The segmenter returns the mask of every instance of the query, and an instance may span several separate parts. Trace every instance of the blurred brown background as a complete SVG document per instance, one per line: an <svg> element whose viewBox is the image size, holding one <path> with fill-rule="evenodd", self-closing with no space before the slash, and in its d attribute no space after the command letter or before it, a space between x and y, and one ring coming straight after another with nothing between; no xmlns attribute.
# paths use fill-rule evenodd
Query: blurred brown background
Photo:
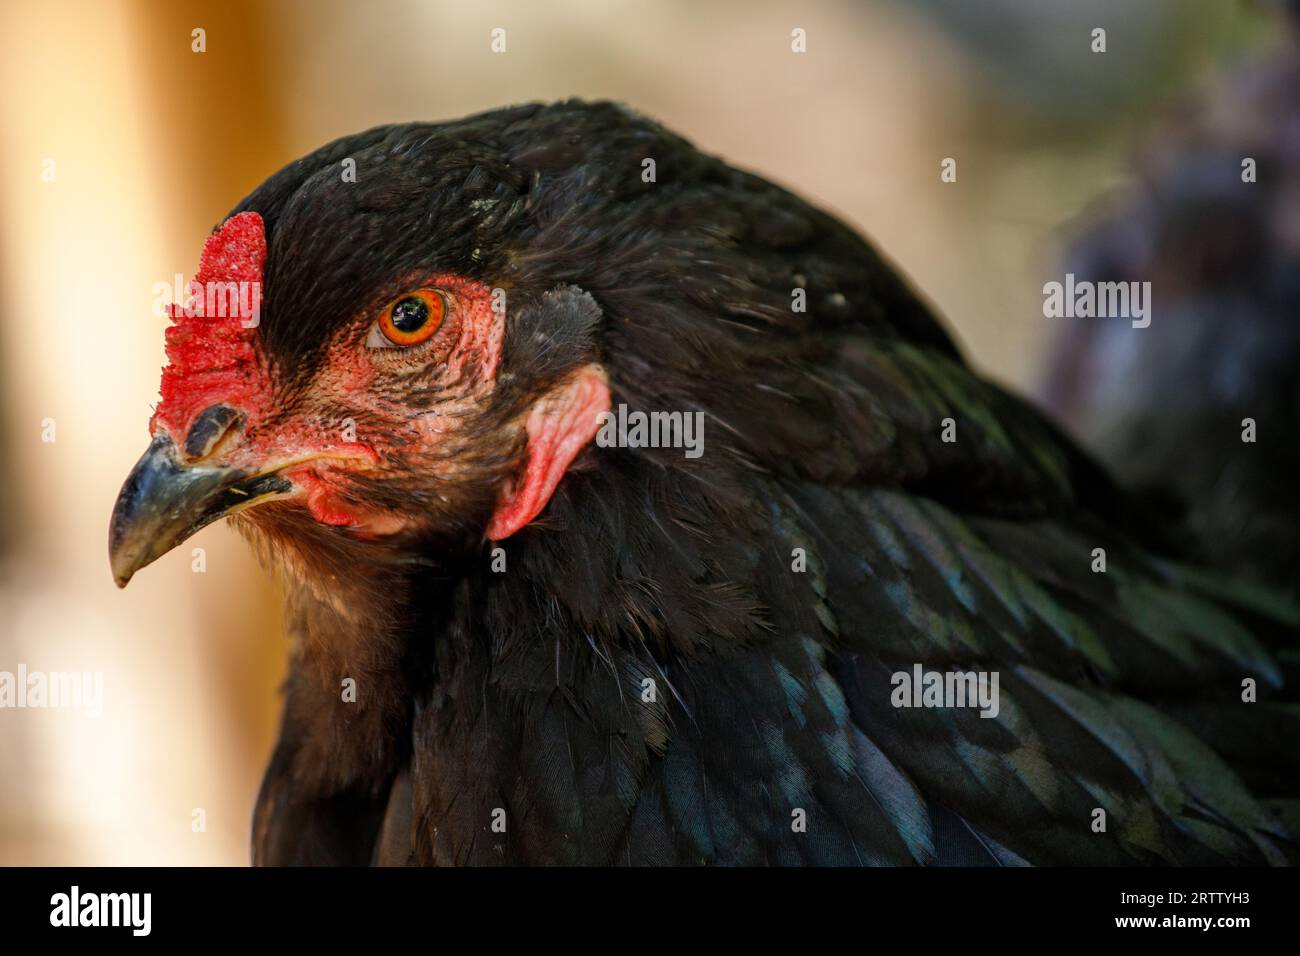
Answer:
<svg viewBox="0 0 1300 956"><path fill-rule="evenodd" d="M0 387L0 670L103 671L105 703L98 718L74 710L0 709L0 864L245 864L252 801L273 739L285 652L273 586L232 531L215 525L140 574L125 593L113 587L106 556L107 521L119 484L147 442L146 424L157 389L165 320L152 315L154 284L193 274L203 237L239 199L278 167L330 139L384 122L446 118L516 102L572 96L621 99L735 163L773 178L858 225L935 301L974 362L1002 382L1027 390L1050 335L1040 292L1072 220L1125 183L1131 146L1158 111L1233 60L1276 42L1268 12L1221 0L937 0L797 3L599 2L92 2L4 0L0 7ZM958 182L940 183L939 162L957 158ZM1089 51L1091 29L1107 28L1107 53ZM490 51L492 28L506 28L507 52ZM191 571L191 547L206 549L207 572ZM792 29L807 31L807 53L790 52ZM206 53L191 52L193 29L206 30ZM193 809L206 811L206 831L192 830ZM53 418L56 441L42 441L45 420Z"/></svg>

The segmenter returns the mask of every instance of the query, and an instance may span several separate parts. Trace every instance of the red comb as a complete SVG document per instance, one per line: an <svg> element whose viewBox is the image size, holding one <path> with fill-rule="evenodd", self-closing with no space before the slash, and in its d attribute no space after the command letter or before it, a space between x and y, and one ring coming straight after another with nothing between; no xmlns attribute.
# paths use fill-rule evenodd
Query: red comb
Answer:
<svg viewBox="0 0 1300 956"><path fill-rule="evenodd" d="M196 279L201 283L207 280L261 282L266 253L264 224L260 214L251 211L237 214L226 220L217 232L207 238L201 253L199 271Z"/></svg>
<svg viewBox="0 0 1300 956"><path fill-rule="evenodd" d="M164 423L178 441L183 439L194 416L219 401L246 412L251 410L257 393L262 391L262 378L254 346L266 252L263 218L256 212L243 212L231 217L204 243L192 302L171 305L172 324L166 331L166 352L169 364L162 372L161 398L152 424Z"/></svg>

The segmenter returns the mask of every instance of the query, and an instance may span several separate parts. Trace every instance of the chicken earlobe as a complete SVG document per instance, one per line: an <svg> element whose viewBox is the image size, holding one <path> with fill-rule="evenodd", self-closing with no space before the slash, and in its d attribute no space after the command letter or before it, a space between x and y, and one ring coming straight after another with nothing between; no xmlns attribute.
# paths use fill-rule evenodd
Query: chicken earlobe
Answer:
<svg viewBox="0 0 1300 956"><path fill-rule="evenodd" d="M591 364L583 367L533 405L528 413L525 426L528 438L527 462L521 475L507 488L488 527L487 537L495 541L510 537L534 519L545 507L574 458L595 436L599 428L601 414L610 409L610 395L606 373L600 365Z"/></svg>

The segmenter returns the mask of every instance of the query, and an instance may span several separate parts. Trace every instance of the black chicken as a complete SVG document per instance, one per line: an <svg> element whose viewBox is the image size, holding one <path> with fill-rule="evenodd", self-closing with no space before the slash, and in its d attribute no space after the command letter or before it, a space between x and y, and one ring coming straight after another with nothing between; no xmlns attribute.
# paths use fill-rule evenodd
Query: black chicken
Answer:
<svg viewBox="0 0 1300 956"><path fill-rule="evenodd" d="M1287 605L1161 557L1107 477L1031 409L972 374L929 310L857 234L786 191L705 155L665 129L617 105L570 102L509 108L451 123L387 126L340 140L283 169L242 202L203 250L201 285L263 282L259 319L176 317L149 449L125 484L112 519L110 557L119 584L207 522L227 514L289 581L288 618L296 639L282 732L254 814L256 863L913 864L1285 862L1297 848L1283 821L1297 787L1297 753L1276 726L1245 754L1217 753L1162 710L1187 701L1217 727L1260 728L1269 704L1243 702L1243 681L1280 700L1296 615ZM703 413L704 454L594 442L604 410ZM964 673L997 680L994 706L897 706L904 683Z"/></svg>

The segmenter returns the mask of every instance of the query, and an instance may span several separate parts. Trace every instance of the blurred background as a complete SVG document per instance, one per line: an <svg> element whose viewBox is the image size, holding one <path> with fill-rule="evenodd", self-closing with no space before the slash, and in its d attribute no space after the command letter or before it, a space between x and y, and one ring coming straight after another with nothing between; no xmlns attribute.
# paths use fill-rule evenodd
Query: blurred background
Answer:
<svg viewBox="0 0 1300 956"><path fill-rule="evenodd" d="M1264 56L1283 41L1274 5L1223 0L847 0L810 3L581 0L550 2L95 2L0 0L0 649L0 670L103 672L105 697L99 717L68 709L0 709L0 864L245 864L252 802L273 742L286 651L273 584L224 524L210 527L117 591L108 572L107 519L120 483L144 447L163 357L163 319L153 314L154 284L193 274L202 240L237 201L277 168L330 139L386 122L441 119L522 101L576 96L622 100L734 163L778 181L857 225L933 300L975 365L1011 388L1030 393L1042 380L1054 330L1042 314L1042 283L1061 276L1062 250L1077 225L1131 185L1135 152L1159 116L1216 82L1234 63ZM957 182L940 182L940 162L957 159ZM491 52L491 30L506 29L506 52ZM806 30L807 53L791 52L793 29ZM1091 51L1095 27L1107 30L1105 54ZM193 547L205 549L206 571L192 570ZM195 28L204 30L205 52L193 52Z"/></svg>

